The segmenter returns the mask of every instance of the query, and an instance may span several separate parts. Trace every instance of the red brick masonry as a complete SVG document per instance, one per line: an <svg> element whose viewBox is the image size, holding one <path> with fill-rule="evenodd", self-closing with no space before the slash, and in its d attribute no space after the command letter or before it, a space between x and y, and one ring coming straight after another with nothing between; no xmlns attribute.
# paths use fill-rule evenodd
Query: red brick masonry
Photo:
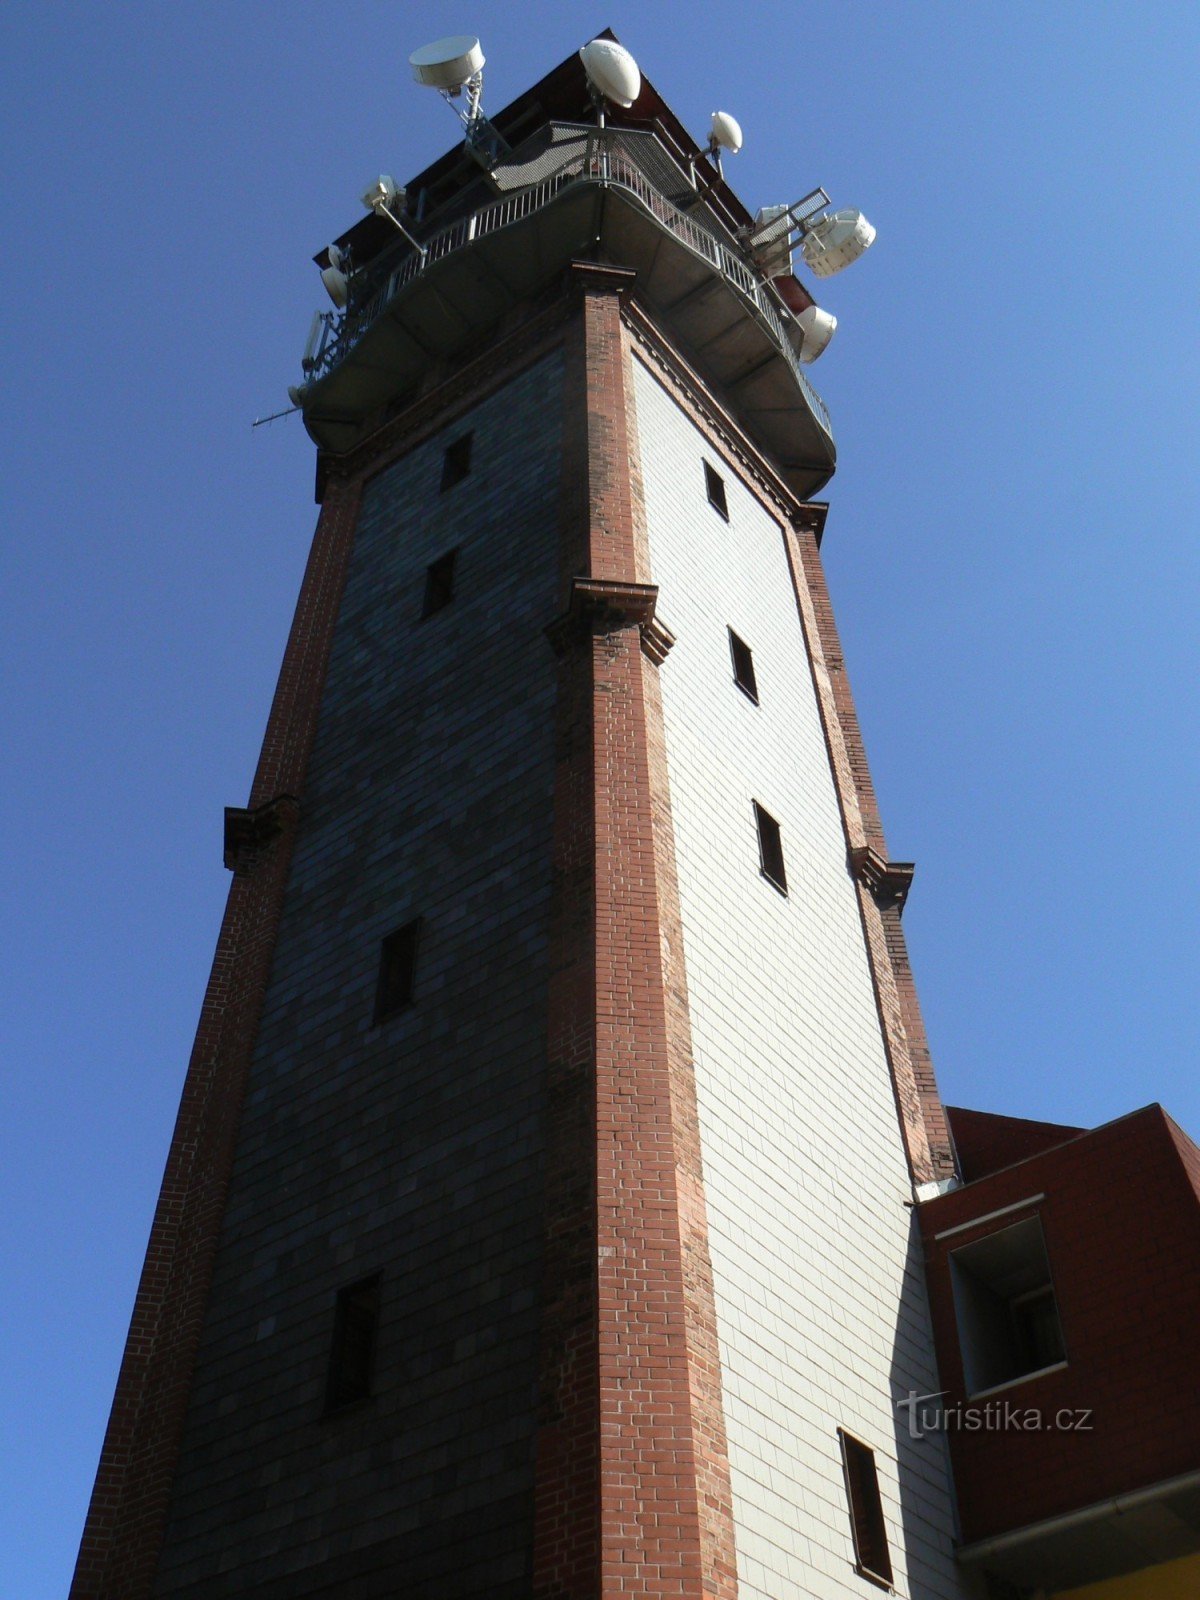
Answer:
<svg viewBox="0 0 1200 1600"><path fill-rule="evenodd" d="M1046 1150L1055 1148L1087 1130L1077 1127L1047 1123L947 1106L946 1110L953 1136L963 1181L969 1183Z"/></svg>
<svg viewBox="0 0 1200 1600"><path fill-rule="evenodd" d="M565 615L552 634L560 653L552 972L549 1029L551 1131L548 1154L548 1263L535 1536L535 1595L548 1597L733 1595L735 1588L723 1426L709 1415L700 1426L717 1459L703 1467L707 1506L702 1533L693 1378L700 1379L702 1408L720 1394L706 1241L692 1186L698 1175L698 1138L683 1079L691 1066L680 967L664 974L664 923L676 926L659 707L653 679L671 638L654 620L655 590L646 583L635 440L620 304L631 274L587 264L576 269L583 304L579 324L568 331L562 575Z"/></svg>
<svg viewBox="0 0 1200 1600"><path fill-rule="evenodd" d="M790 563L847 840L848 858L856 878L859 905L880 1022L913 1182L921 1184L953 1177L956 1170L952 1140L933 1071L932 1061L900 920L912 868L889 863L880 816L819 553L818 540L824 524L824 506L803 507L786 534Z"/></svg>

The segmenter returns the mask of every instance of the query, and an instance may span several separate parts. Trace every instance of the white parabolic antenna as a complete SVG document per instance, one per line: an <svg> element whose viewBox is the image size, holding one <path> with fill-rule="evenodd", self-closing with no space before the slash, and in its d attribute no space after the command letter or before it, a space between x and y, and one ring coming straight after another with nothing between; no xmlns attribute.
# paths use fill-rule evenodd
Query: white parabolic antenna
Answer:
<svg viewBox="0 0 1200 1600"><path fill-rule="evenodd" d="M722 111L714 111L711 118L711 140L719 147L735 154L739 152L743 143L742 129L737 121L729 114Z"/></svg>
<svg viewBox="0 0 1200 1600"><path fill-rule="evenodd" d="M337 267L332 265L323 269L320 275L324 286L334 305L340 309L346 306L348 298L348 280L345 274Z"/></svg>
<svg viewBox="0 0 1200 1600"><path fill-rule="evenodd" d="M863 254L873 243L876 237L876 228L857 209L842 209L824 216L804 232L800 250L808 267L818 277L829 276L843 269Z"/></svg>
<svg viewBox="0 0 1200 1600"><path fill-rule="evenodd" d="M327 249L329 264L320 272L322 282L335 306L341 309L346 306L348 298L348 276L344 269L347 264L342 252L336 244L331 243Z"/></svg>
<svg viewBox="0 0 1200 1600"><path fill-rule="evenodd" d="M418 83L441 90L453 91L461 88L483 69L485 59L479 39L472 36L449 36L412 52L409 59L414 78Z"/></svg>
<svg viewBox="0 0 1200 1600"><path fill-rule="evenodd" d="M595 39L579 51L589 81L596 91L606 99L623 108L630 108L638 98L641 88L641 74L636 62L630 53L613 40Z"/></svg>
<svg viewBox="0 0 1200 1600"><path fill-rule="evenodd" d="M821 355L830 342L837 327L837 317L818 306L812 305L807 307L797 315L796 320L803 334L803 344L800 354L801 362L808 363L814 361Z"/></svg>

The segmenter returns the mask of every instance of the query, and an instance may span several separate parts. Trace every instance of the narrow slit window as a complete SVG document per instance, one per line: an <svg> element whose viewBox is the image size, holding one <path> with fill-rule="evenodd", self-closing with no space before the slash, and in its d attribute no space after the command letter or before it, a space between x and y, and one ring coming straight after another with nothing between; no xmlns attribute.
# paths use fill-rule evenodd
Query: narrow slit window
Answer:
<svg viewBox="0 0 1200 1600"><path fill-rule="evenodd" d="M417 919L387 936L382 944L374 1021L378 1023L410 1005L413 999L417 951L421 921Z"/></svg>
<svg viewBox="0 0 1200 1600"><path fill-rule="evenodd" d="M839 1428L845 1480L850 1508L857 1572L883 1586L892 1586L893 1576L877 1472L873 1450Z"/></svg>
<svg viewBox="0 0 1200 1600"><path fill-rule="evenodd" d="M707 500L718 512L727 522L729 518L724 480L708 462L703 462Z"/></svg>
<svg viewBox="0 0 1200 1600"><path fill-rule="evenodd" d="M441 486L441 492L445 492L464 479L470 472L472 435L469 433L462 436L449 445L444 452Z"/></svg>
<svg viewBox="0 0 1200 1600"><path fill-rule="evenodd" d="M788 893L780 824L755 800L753 804L759 843L761 872L782 894Z"/></svg>
<svg viewBox="0 0 1200 1600"><path fill-rule="evenodd" d="M751 647L730 628L728 630L735 683L754 704L758 704L758 691Z"/></svg>
<svg viewBox="0 0 1200 1600"><path fill-rule="evenodd" d="M331 1411L369 1397L372 1392L380 1306L380 1279L377 1275L340 1289L337 1296L326 1396L326 1409Z"/></svg>
<svg viewBox="0 0 1200 1600"><path fill-rule="evenodd" d="M437 559L428 567L422 613L422 619L427 618L450 604L454 594L454 581L457 550L452 550Z"/></svg>

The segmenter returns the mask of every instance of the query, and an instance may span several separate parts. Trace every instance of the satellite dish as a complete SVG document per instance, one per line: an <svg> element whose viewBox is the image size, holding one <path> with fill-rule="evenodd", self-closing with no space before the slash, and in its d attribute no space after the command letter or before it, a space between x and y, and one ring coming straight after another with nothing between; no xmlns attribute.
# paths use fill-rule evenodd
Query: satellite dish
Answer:
<svg viewBox="0 0 1200 1600"><path fill-rule="evenodd" d="M470 82L483 68L485 61L479 38L471 36L450 36L414 51L409 58L414 79L419 83L442 91L457 92Z"/></svg>
<svg viewBox="0 0 1200 1600"><path fill-rule="evenodd" d="M806 228L801 243L801 252L808 267L817 277L826 277L842 270L863 254L875 242L876 230L857 209L842 209L826 215Z"/></svg>
<svg viewBox="0 0 1200 1600"><path fill-rule="evenodd" d="M382 173L374 184L369 187L360 198L365 209L378 212L382 210L388 212L402 208L405 200L406 191L397 185L391 176Z"/></svg>
<svg viewBox="0 0 1200 1600"><path fill-rule="evenodd" d="M329 265L320 271L322 282L334 305L340 309L346 307L348 296L348 275L345 268L348 264L346 256L335 243L326 247Z"/></svg>
<svg viewBox="0 0 1200 1600"><path fill-rule="evenodd" d="M641 74L636 62L630 53L614 41L602 39L594 39L580 50L579 54L590 84L599 95L617 105L627 109L633 105L641 92Z"/></svg>
<svg viewBox="0 0 1200 1600"><path fill-rule="evenodd" d="M739 123L729 114L722 111L715 111L711 116L710 147L723 149L735 154L742 148L743 136Z"/></svg>
<svg viewBox="0 0 1200 1600"><path fill-rule="evenodd" d="M334 266L328 266L321 271L321 280L334 305L341 310L346 307L348 296L348 280L346 274Z"/></svg>
<svg viewBox="0 0 1200 1600"><path fill-rule="evenodd" d="M411 234L400 219L399 213L403 210L406 198L406 188L397 185L390 175L383 174L361 195L361 202L365 208L391 223L424 260L426 253L425 247Z"/></svg>
<svg viewBox="0 0 1200 1600"><path fill-rule="evenodd" d="M800 355L801 362L808 363L816 360L826 349L837 327L837 320L835 316L815 305L807 307L795 317L804 337Z"/></svg>
<svg viewBox="0 0 1200 1600"><path fill-rule="evenodd" d="M300 386L289 386L287 390L287 394L293 405L298 408L302 407L307 394L307 385Z"/></svg>

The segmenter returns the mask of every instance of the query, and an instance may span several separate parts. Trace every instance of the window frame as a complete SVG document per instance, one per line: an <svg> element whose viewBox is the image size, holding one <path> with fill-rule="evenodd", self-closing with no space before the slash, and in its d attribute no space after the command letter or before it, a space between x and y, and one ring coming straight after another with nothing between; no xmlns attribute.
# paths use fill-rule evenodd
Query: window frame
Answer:
<svg viewBox="0 0 1200 1600"><path fill-rule="evenodd" d="M440 491L443 495L470 475L473 450L473 431L469 431L455 438L451 443L444 447Z"/></svg>
<svg viewBox="0 0 1200 1600"><path fill-rule="evenodd" d="M709 503L726 522L730 521L725 480L706 458L702 458L705 479L706 497Z"/></svg>
<svg viewBox="0 0 1200 1600"><path fill-rule="evenodd" d="M965 1393L971 1399L984 1397L1058 1370L1069 1364L1067 1342L1040 1212L986 1232L948 1251L947 1262ZM1057 1349L1050 1360L1038 1360L1034 1352L1040 1333L1022 1309L1040 1301L1050 1303Z"/></svg>
<svg viewBox="0 0 1200 1600"><path fill-rule="evenodd" d="M752 799L759 850L761 876L786 898L788 894L786 866L782 842L782 830L780 822L756 799ZM774 846L774 852L768 852L768 837ZM769 854L775 854L775 861L768 860ZM777 863L778 875L773 869ZM769 827L764 830L764 820Z"/></svg>
<svg viewBox="0 0 1200 1600"><path fill-rule="evenodd" d="M324 1414L331 1415L362 1404L374 1396L380 1320L382 1273L378 1271L337 1289L324 1395ZM359 1309L356 1302L366 1302L365 1352L354 1352L351 1340L363 1336L354 1329L354 1319Z"/></svg>
<svg viewBox="0 0 1200 1600"><path fill-rule="evenodd" d="M752 648L731 626L727 625L733 671L733 681L742 693L757 707L760 703ZM744 652L744 663L739 660L739 650ZM743 664L746 670L746 677L742 672Z"/></svg>
<svg viewBox="0 0 1200 1600"><path fill-rule="evenodd" d="M424 918L417 917L395 929L381 940L373 1019L373 1025L378 1026L407 1010L415 1003L415 984ZM402 986L393 981L390 959L392 947L398 947L401 939L408 940L407 965L407 984ZM390 998L393 990L399 991L403 998Z"/></svg>
<svg viewBox="0 0 1200 1600"><path fill-rule="evenodd" d="M425 588L420 620L424 621L448 607L455 599L455 582L458 555L461 547L455 546L438 557L427 566ZM446 573L444 589L440 587L441 571Z"/></svg>
<svg viewBox="0 0 1200 1600"><path fill-rule="evenodd" d="M844 1428L838 1427L838 1435L855 1558L855 1571L870 1582L884 1589L893 1590L895 1579L887 1533L887 1526L874 1450ZM868 1504L864 1504L855 1489L865 1489ZM874 1559L881 1553L883 1558L882 1565L877 1567ZM851 1460L853 1454L861 1471L856 1472ZM864 1545L872 1542L873 1535L875 1549L864 1549ZM864 1472L869 1472L869 1482L865 1479Z"/></svg>

